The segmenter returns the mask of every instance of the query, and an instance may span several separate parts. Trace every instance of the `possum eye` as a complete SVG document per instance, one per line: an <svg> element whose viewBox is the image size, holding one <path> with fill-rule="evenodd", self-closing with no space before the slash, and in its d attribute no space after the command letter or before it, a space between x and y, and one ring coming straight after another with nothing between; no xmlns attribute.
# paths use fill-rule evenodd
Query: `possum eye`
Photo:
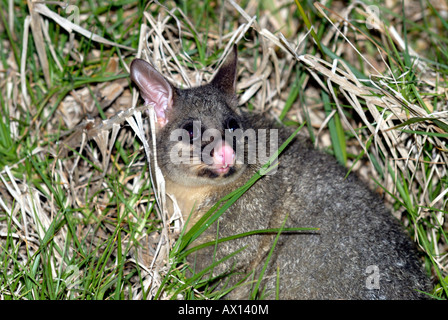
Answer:
<svg viewBox="0 0 448 320"><path fill-rule="evenodd" d="M194 121L193 121L185 123L182 128L186 131L190 139L190 143L194 143L192 142L195 141L201 136L201 128L198 122Z"/></svg>
<svg viewBox="0 0 448 320"><path fill-rule="evenodd" d="M235 118L232 117L227 119L225 125L225 129L230 130L228 131L232 132L240 128L240 126L238 122Z"/></svg>

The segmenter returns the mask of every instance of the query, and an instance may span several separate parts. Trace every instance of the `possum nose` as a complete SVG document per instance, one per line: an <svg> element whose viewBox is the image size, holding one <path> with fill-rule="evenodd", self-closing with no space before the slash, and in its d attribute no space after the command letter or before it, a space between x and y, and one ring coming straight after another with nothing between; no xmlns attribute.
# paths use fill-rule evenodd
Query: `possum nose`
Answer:
<svg viewBox="0 0 448 320"><path fill-rule="evenodd" d="M224 142L223 143L216 146L213 155L214 164L216 165L231 166L234 164L235 160L235 153L233 149L228 143Z"/></svg>

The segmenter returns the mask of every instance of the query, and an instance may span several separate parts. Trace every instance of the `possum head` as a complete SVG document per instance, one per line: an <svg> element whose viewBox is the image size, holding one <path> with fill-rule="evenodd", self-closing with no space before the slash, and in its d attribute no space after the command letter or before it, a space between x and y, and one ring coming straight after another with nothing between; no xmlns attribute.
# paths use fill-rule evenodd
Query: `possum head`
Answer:
<svg viewBox="0 0 448 320"><path fill-rule="evenodd" d="M237 148L238 142L246 129L246 123L243 115L236 110L237 102L235 91L237 52L235 46L226 60L211 82L205 85L188 89L181 89L174 86L147 62L136 58L132 63L130 69L131 78L138 87L146 105L153 106L157 117L156 132L158 163L164 175L173 181L188 186L215 185L225 184L235 180L245 170L244 157L247 150Z"/></svg>

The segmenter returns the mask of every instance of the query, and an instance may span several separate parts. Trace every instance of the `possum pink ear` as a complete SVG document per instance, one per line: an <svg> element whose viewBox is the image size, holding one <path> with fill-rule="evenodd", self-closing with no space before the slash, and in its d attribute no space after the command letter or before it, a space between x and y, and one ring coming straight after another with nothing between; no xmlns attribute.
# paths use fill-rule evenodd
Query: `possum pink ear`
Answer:
<svg viewBox="0 0 448 320"><path fill-rule="evenodd" d="M145 102L145 105L153 105L156 113L158 123L163 127L168 121L166 112L172 108L173 100L173 89L170 83L156 70L147 62L141 59L136 59L132 61L130 68L130 75L132 80L136 83L139 88L141 95Z"/></svg>
<svg viewBox="0 0 448 320"><path fill-rule="evenodd" d="M237 47L235 44L232 49L232 50L223 64L211 82L212 85L218 88L228 94L235 94L236 90L237 61Z"/></svg>

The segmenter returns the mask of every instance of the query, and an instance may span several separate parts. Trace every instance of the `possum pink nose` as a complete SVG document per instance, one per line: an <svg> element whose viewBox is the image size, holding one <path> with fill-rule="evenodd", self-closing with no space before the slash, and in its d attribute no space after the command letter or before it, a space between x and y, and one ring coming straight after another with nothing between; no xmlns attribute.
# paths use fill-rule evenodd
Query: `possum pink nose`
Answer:
<svg viewBox="0 0 448 320"><path fill-rule="evenodd" d="M219 165L227 166L227 165L231 166L234 164L235 160L235 153L233 149L230 145L225 142L221 143L223 144L217 146L213 154L214 164Z"/></svg>

